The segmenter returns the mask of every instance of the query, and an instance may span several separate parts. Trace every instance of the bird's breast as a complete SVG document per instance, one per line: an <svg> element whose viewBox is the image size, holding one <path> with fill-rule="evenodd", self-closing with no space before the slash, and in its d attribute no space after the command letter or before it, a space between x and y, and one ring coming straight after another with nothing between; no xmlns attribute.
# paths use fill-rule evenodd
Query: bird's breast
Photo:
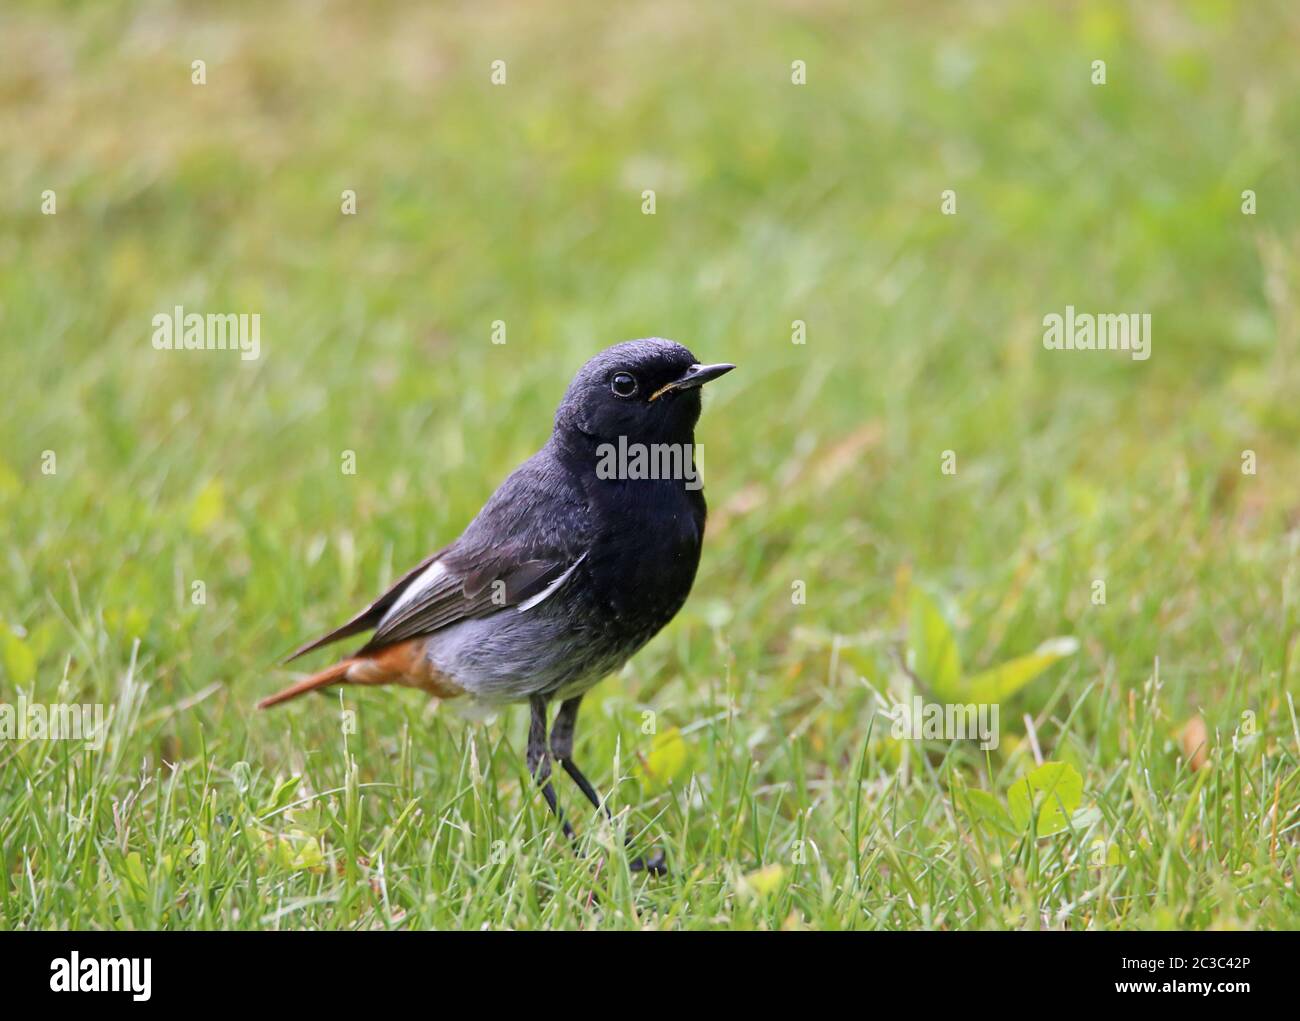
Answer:
<svg viewBox="0 0 1300 1021"><path fill-rule="evenodd" d="M617 513L601 515L597 539L586 564L593 601L601 615L640 630L658 631L681 608L692 586L700 558L703 532L703 504L682 491L649 486L643 494L630 485Z"/></svg>

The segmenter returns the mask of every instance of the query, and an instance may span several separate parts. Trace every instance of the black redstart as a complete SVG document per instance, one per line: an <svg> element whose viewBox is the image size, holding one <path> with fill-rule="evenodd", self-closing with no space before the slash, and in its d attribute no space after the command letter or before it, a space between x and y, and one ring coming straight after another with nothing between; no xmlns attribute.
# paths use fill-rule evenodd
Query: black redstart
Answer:
<svg viewBox="0 0 1300 1021"><path fill-rule="evenodd" d="M694 429L701 411L700 386L735 368L729 364L702 365L687 348L665 339L641 339L614 345L589 360L575 376L558 408L550 440L507 478L457 540L417 565L371 605L342 626L294 651L290 660L337 640L374 629L369 641L354 654L260 702L262 709L334 683L399 684L419 688L443 700L464 697L488 706L527 701L532 709L526 763L567 834L572 836L549 779L552 754L596 808L604 803L571 758L576 717L583 694L625 662L677 614L692 587L701 552L706 510L695 457ZM561 701L558 712L547 743L547 705L553 698Z"/></svg>

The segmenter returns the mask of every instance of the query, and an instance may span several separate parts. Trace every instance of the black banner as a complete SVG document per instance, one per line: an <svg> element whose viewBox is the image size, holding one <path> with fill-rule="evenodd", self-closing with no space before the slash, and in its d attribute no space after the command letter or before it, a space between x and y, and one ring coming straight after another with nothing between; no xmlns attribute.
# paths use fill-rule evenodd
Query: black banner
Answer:
<svg viewBox="0 0 1300 1021"><path fill-rule="evenodd" d="M817 995L844 991L844 980L864 981L878 992L935 997L929 1007L954 1008L963 1003L1049 1006L1131 998L1199 1000L1229 1009L1232 998L1288 993L1299 941L1294 933L847 933L652 935L415 932L113 933L0 933L0 973L19 1002L35 997L90 1008L109 1002L128 1009L256 1002L259 1008L374 1007L378 990L454 980L448 995L469 995L476 987L498 1010L517 996L524 1005L541 996L553 1001L559 986L571 983L583 1003L604 984L612 994L628 995L628 982L677 985L689 977L693 1002L710 992L730 1006L778 983L790 992ZM704 953L695 941L705 939L712 945Z"/></svg>

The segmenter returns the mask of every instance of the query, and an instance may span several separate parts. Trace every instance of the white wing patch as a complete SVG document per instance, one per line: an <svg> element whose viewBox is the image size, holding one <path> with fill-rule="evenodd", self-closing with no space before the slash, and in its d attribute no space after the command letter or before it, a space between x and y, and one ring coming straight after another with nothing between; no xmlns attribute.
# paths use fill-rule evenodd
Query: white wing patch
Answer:
<svg viewBox="0 0 1300 1021"><path fill-rule="evenodd" d="M423 591L428 588L439 578L447 572L441 561L435 561L407 586L399 597L384 615L378 625L380 629L393 618L402 608L410 603Z"/></svg>
<svg viewBox="0 0 1300 1021"><path fill-rule="evenodd" d="M523 601L517 607L518 612L523 612L539 604L556 591L570 576L578 565L582 563L587 555L585 551L571 566L543 590Z"/></svg>

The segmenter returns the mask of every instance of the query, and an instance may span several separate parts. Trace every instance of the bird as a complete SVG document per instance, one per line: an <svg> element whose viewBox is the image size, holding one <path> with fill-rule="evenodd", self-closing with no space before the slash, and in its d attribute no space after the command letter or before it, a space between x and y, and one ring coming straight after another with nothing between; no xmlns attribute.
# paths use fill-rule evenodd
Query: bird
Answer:
<svg viewBox="0 0 1300 1021"><path fill-rule="evenodd" d="M442 700L464 699L476 710L492 712L511 704L529 704L526 766L568 839L576 839L551 783L553 758L598 811L610 810L573 759L574 734L581 700L594 685L619 669L675 616L688 598L700 561L707 514L694 441L703 385L736 368L730 363L703 364L682 344L658 337L620 342L599 352L577 371L558 406L551 435L540 449L508 476L456 540L417 564L378 598L342 625L294 650L285 663L346 638L371 631L368 640L352 654L260 701L261 710L335 684L409 686ZM654 874L667 870L661 853L630 863ZM559 707L548 729L550 704Z"/></svg>

